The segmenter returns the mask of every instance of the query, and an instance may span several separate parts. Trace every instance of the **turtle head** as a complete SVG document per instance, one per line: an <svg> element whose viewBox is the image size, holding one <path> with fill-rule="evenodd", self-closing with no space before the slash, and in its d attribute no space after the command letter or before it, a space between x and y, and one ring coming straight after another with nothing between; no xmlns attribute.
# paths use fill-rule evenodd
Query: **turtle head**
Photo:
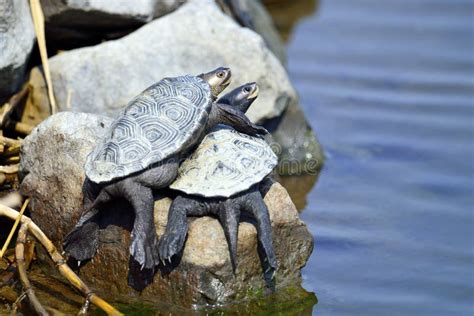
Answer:
<svg viewBox="0 0 474 316"><path fill-rule="evenodd" d="M251 83L247 83L242 85L223 96L223 97L219 98L218 103L228 104L237 108L244 113L245 113L258 96L259 90L257 83L253 82Z"/></svg>
<svg viewBox="0 0 474 316"><path fill-rule="evenodd" d="M217 95L221 93L230 83L231 79L231 70L228 68L220 67L210 72L204 73L197 76L201 78L207 82L211 87L212 93L214 98L217 98Z"/></svg>

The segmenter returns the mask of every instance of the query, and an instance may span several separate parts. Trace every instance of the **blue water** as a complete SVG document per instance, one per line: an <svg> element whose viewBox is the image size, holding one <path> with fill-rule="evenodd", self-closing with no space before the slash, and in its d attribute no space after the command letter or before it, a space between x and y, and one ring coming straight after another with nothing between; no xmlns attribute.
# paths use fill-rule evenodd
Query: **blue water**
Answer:
<svg viewBox="0 0 474 316"><path fill-rule="evenodd" d="M288 46L289 74L300 95L303 108L327 153L328 159L317 184L308 196L308 203L302 215L315 239L315 250L303 272L304 288L316 293L319 301L312 314L326 315L474 315L474 219L473 215L474 195L474 9L472 0L327 0L321 2L317 12L297 25Z"/></svg>

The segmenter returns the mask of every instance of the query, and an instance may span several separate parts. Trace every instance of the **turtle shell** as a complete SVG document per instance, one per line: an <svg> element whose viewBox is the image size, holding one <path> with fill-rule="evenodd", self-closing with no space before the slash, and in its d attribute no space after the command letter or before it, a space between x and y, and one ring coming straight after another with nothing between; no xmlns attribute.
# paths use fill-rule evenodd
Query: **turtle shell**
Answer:
<svg viewBox="0 0 474 316"><path fill-rule="evenodd" d="M278 163L277 157L265 140L240 133L230 128L220 125L207 134L196 150L180 165L177 178L169 187L189 194L210 197L229 197L245 190L264 179Z"/></svg>
<svg viewBox="0 0 474 316"><path fill-rule="evenodd" d="M212 105L211 86L199 77L187 75L173 78L166 78L151 86L131 101L111 125L104 138L100 140L93 151L88 155L85 166L86 176L95 183L107 182L142 170L175 154L187 149L195 143L204 130Z"/></svg>

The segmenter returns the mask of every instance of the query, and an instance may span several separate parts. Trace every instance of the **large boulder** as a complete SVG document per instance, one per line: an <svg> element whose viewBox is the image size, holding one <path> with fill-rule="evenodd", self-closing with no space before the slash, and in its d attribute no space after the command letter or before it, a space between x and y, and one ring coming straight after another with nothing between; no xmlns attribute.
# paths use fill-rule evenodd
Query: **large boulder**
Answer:
<svg viewBox="0 0 474 316"><path fill-rule="evenodd" d="M251 30L241 27L228 16L224 14L213 0L191 0L176 11L149 23L129 35L118 40L110 41L91 47L77 49L57 55L50 59L51 74L58 105L61 110L71 109L75 111L95 113L112 116L116 114L136 95L153 83L167 76L175 76L188 73L198 74L225 64L232 69L234 80L228 90L246 82L257 81L262 89L260 95L248 115L255 121L261 121L280 115L291 101L296 100L296 94L283 67L278 60L269 50L260 36ZM36 86L35 82L31 82L33 89L43 89Z"/></svg>
<svg viewBox="0 0 474 316"><path fill-rule="evenodd" d="M265 288L260 261L257 252L256 228L250 223L244 221L239 227L237 275L233 275L226 241L221 226L215 218L207 217L189 219L189 232L184 251L178 265L163 276L156 274L152 284L139 293L127 285L127 276L129 272L129 231L132 219L132 211L126 204L118 202L104 212L111 212L110 218L119 218L118 222L106 224L100 234L101 246L93 261L86 264L80 269L80 277L103 297L113 300L124 300L128 302L135 300L154 302L158 300L187 307L221 303L247 298L259 293ZM82 209L82 197L81 186L84 179L83 167L86 156L111 122L109 118L90 114L64 112L55 115L43 122L26 138L22 147L20 170L22 180L21 187L22 193L31 197L30 207L32 220L60 247L64 235L75 225ZM313 240L286 191L280 184L274 183L264 197L269 210L273 229L273 240L279 264L276 276L277 289L300 284L300 270L305 264L313 248ZM155 202L155 223L158 236L163 233L166 226L168 209L171 201L168 197L163 196Z"/></svg>
<svg viewBox="0 0 474 316"><path fill-rule="evenodd" d="M35 39L33 24L29 8L28 1L4 0L0 0L0 105L20 87L24 79L27 64Z"/></svg>
<svg viewBox="0 0 474 316"><path fill-rule="evenodd" d="M270 50L275 54L282 64L286 64L286 49L282 40L274 25L272 18L260 0L215 0L222 8L225 13L232 17L241 25L250 28L262 36Z"/></svg>

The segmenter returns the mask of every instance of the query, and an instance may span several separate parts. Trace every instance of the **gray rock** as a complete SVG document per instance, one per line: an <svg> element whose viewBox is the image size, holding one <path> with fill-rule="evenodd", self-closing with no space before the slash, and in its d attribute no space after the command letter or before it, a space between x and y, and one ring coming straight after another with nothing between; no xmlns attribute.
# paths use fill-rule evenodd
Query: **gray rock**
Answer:
<svg viewBox="0 0 474 316"><path fill-rule="evenodd" d="M41 0L41 3L46 22L50 25L61 27L74 28L101 28L116 29L126 26L131 26L148 22L155 18L166 14L177 8L183 1L181 0L136 0L132 1L126 0L90 0L86 1L82 0Z"/></svg>
<svg viewBox="0 0 474 316"><path fill-rule="evenodd" d="M286 49L282 40L274 25L272 18L267 11L265 7L260 0L215 0L223 8L224 12L231 16L243 26L250 28L262 36L270 50L274 53L283 65L286 64Z"/></svg>
<svg viewBox="0 0 474 316"><path fill-rule="evenodd" d="M110 41L91 47L77 49L57 55L50 59L51 74L58 105L61 110L70 109L75 111L114 115L127 104L129 100L153 83L167 76L174 76L186 73L197 74L224 65L231 67L234 79L228 90L248 81L257 81L262 89L260 95L248 115L255 121L260 121L280 115L291 101L296 100L296 94L283 67L278 60L268 49L260 36L247 28L243 28L222 12L213 0L191 0L174 12L147 24L131 34L118 40ZM71 102L68 108L68 95ZM39 88L32 83L33 89Z"/></svg>
<svg viewBox="0 0 474 316"><path fill-rule="evenodd" d="M274 25L272 18L266 9L259 0L244 0L247 4L249 11L252 16L253 24L253 30L262 36L270 49L279 59L284 66L286 63L286 48L281 38Z"/></svg>
<svg viewBox="0 0 474 316"><path fill-rule="evenodd" d="M233 276L227 245L221 226L215 218L207 217L189 219L189 234L181 260L175 269L165 276L155 275L153 283L140 293L127 286L129 233L124 222L133 212L123 203L118 202L109 211L117 217L118 212L123 215L118 216L122 222L110 225L100 233L101 246L93 261L86 264L80 269L80 277L103 297L115 301L160 301L179 305L188 308L209 304L221 303L244 299L261 292L264 287L261 265L257 253L256 229L251 223L241 223L239 229L238 265L237 274ZM22 148L20 169L22 177L21 191L32 198L30 204L31 216L38 226L59 246L64 235L74 226L82 209L81 185L84 178L83 166L87 154L110 122L107 118L94 115L64 112L54 115L39 125L25 140ZM301 284L300 270L305 264L313 249L313 240L305 225L299 218L297 210L283 187L276 182L269 190L265 197L272 222L274 244L279 264L276 278L277 290ZM155 201L155 224L159 237L164 231L171 199L164 197Z"/></svg>
<svg viewBox="0 0 474 316"><path fill-rule="evenodd" d="M271 133L273 137L269 141L279 158L278 173L281 175L316 175L322 167L325 159L323 150L310 126L307 122L303 112L297 102L292 102L281 116L275 119L267 121L264 125Z"/></svg>
<svg viewBox="0 0 474 316"><path fill-rule="evenodd" d="M0 105L20 87L24 79L26 67L35 39L33 24L28 3L28 1L4 0L0 0Z"/></svg>

